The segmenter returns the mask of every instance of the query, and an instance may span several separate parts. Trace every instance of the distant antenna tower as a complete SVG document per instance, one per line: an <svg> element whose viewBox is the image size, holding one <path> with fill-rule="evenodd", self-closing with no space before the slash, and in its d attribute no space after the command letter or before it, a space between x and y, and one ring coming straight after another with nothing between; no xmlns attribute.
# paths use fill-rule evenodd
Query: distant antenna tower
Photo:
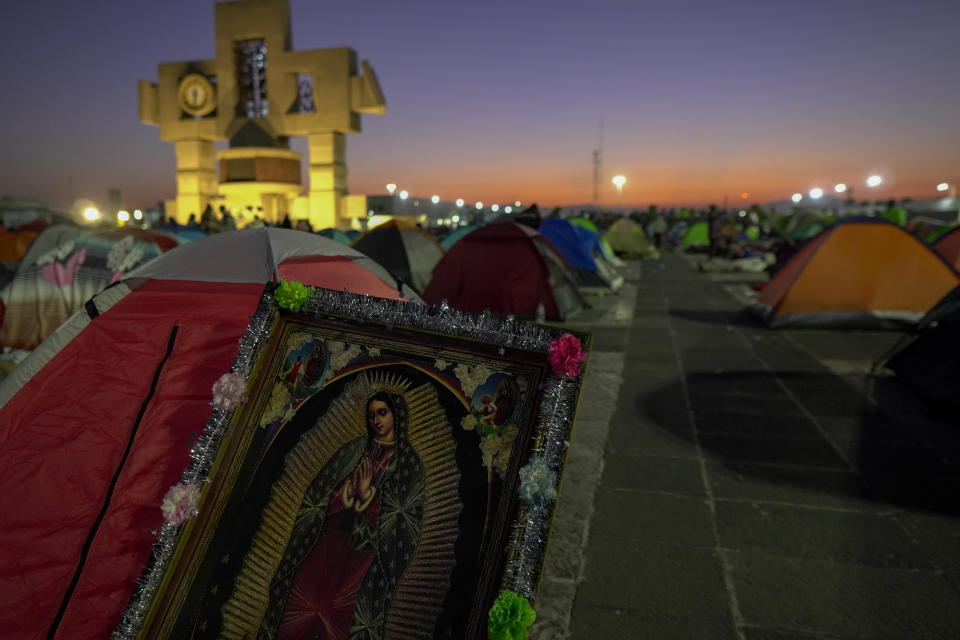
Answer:
<svg viewBox="0 0 960 640"><path fill-rule="evenodd" d="M598 148L593 151L593 204L597 205L599 200L599 188L602 163L602 148L603 136L602 138L603 123L602 118L599 123L599 133Z"/></svg>

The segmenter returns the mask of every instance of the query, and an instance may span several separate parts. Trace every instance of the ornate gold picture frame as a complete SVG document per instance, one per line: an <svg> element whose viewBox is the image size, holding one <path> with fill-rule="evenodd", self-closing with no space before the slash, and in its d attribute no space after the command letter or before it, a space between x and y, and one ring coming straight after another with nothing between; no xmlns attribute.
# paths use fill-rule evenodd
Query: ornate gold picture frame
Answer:
<svg viewBox="0 0 960 640"><path fill-rule="evenodd" d="M121 638L487 638L490 610L503 590L530 600L535 592L581 376L583 352L573 355L573 366L557 367L558 331L488 314L469 314L324 290L310 291L287 283L266 292L232 369L214 388L214 412L193 450L193 462L177 489L200 496L197 503L187 502L185 522L170 518L160 533L152 560L116 634ZM563 337L589 348L589 335ZM291 299L284 287L300 292Z"/></svg>

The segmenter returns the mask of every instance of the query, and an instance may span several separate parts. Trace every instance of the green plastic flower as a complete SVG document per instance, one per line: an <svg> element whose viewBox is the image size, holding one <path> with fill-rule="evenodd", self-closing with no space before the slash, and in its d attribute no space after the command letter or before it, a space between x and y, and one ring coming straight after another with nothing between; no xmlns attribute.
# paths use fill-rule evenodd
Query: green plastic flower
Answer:
<svg viewBox="0 0 960 640"><path fill-rule="evenodd" d="M534 622L536 614L526 598L518 594L504 590L499 595L490 610L488 621L488 632L490 640L525 640L529 634L529 628Z"/></svg>
<svg viewBox="0 0 960 640"><path fill-rule="evenodd" d="M289 310L296 311L300 309L309 299L312 294L313 288L305 285L298 281L281 281L280 286L274 291L274 296L278 304L282 307Z"/></svg>

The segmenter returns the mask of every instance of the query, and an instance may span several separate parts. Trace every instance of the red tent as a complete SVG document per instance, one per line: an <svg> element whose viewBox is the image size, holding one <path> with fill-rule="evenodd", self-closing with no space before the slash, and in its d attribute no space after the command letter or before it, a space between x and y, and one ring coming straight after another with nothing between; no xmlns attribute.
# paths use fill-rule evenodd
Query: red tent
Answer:
<svg viewBox="0 0 960 640"><path fill-rule="evenodd" d="M469 312L490 311L531 317L535 315L539 303L543 305L548 320L561 320L582 307L583 302L566 262L550 243L534 229L517 223L495 223L475 230L454 244L435 267L432 280L422 296L429 304L438 304L445 299L454 308Z"/></svg>
<svg viewBox="0 0 960 640"><path fill-rule="evenodd" d="M934 249L948 261L956 269L960 270L960 227L957 227L939 238L933 245Z"/></svg>
<svg viewBox="0 0 960 640"><path fill-rule="evenodd" d="M390 276L370 259L334 241L303 232L264 228L216 235L173 249L99 294L64 323L0 385L0 508L4 526L0 528L0 620L4 621L4 638L107 638L116 627L151 553L155 530L162 525L161 500L189 464L190 440L202 431L210 413L210 390L215 380L229 369L267 281L296 278L308 284L397 299Z"/></svg>

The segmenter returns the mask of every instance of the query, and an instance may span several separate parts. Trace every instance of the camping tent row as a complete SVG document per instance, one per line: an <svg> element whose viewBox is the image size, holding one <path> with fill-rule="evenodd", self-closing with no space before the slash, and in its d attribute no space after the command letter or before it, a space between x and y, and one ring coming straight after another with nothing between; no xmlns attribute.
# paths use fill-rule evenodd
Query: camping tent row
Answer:
<svg viewBox="0 0 960 640"><path fill-rule="evenodd" d="M190 459L191 438L202 432L210 411L210 387L230 367L267 283L289 279L331 289L394 299L400 296L388 272L367 257L334 241L297 231L264 228L214 235L172 250L124 276L116 284L99 293L48 337L0 386L0 507L5 525L0 530L0 617L4 622L4 637L106 638L115 629L151 554L154 531L163 523L160 506L169 487L178 482ZM407 287L402 295L416 301L416 294Z"/></svg>
<svg viewBox="0 0 960 640"><path fill-rule="evenodd" d="M582 306L581 292L614 292L624 282L605 255L597 234L567 221L550 219L541 224L539 231L515 222L499 222L471 229L449 245L447 253L432 235L408 222L392 221L379 226L356 238L351 246L379 262L400 282L407 283L430 301L438 304L442 301L462 310L479 311L486 309L499 313L533 317L541 304L548 320L562 320ZM497 273L496 280L475 283L474 278ZM463 280L460 286L452 286L453 280ZM433 296L436 291L444 291L439 297ZM468 285L464 279L471 272Z"/></svg>
<svg viewBox="0 0 960 640"><path fill-rule="evenodd" d="M771 326L888 327L913 326L960 282L960 274L944 258L902 227L882 218L848 220L828 228L803 245L762 290L751 308Z"/></svg>

